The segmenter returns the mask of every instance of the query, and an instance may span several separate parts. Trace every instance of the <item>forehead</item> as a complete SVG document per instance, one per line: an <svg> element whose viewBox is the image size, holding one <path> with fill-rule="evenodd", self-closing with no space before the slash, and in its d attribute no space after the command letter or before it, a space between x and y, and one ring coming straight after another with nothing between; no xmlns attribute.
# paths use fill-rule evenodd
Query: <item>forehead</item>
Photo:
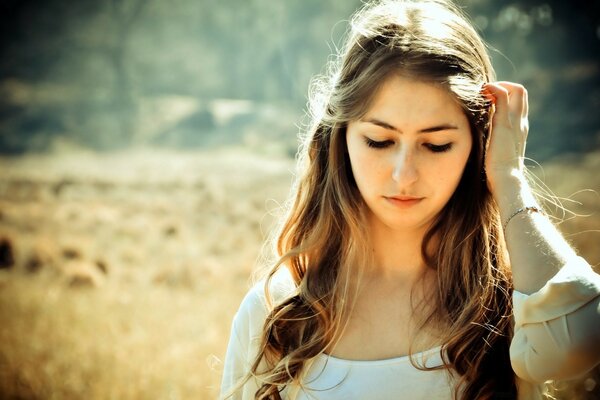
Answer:
<svg viewBox="0 0 600 400"><path fill-rule="evenodd" d="M387 78L374 94L370 104L363 118L374 117L410 125L431 122L467 122L463 109L456 98L446 88L439 84L419 80L398 75L394 75Z"/></svg>

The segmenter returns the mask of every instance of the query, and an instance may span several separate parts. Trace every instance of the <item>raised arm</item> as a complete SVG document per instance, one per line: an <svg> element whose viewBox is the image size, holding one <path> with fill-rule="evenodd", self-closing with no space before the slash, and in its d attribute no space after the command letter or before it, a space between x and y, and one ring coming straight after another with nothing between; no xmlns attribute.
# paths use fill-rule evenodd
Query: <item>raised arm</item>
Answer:
<svg viewBox="0 0 600 400"><path fill-rule="evenodd" d="M499 206L502 220L505 225L505 236L512 268L515 289L521 293L530 294L540 289L570 259L577 257L575 253L548 218L541 213L533 211L525 211L525 207L539 207L523 174L524 166L523 162L528 131L528 102L526 89L520 85L508 82L497 82L485 86L493 96L495 104L492 121L492 131L485 163L488 186Z"/></svg>
<svg viewBox="0 0 600 400"><path fill-rule="evenodd" d="M486 173L489 188L499 206L512 270L515 292L513 297L514 303L515 331L511 349L511 359L515 372L523 379L534 382L542 382L549 379L570 379L585 372L600 362L600 276L593 271L587 262L577 255L537 204L532 192L523 175L523 161L528 130L527 114L528 110L527 92L523 86L508 82L496 82L485 87L495 104L490 141L486 158Z"/></svg>

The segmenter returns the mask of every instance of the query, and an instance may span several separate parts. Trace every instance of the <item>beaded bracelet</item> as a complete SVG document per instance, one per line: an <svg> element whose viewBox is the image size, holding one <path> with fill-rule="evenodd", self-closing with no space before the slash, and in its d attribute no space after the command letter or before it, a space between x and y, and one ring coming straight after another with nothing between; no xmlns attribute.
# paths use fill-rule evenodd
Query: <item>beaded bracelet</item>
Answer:
<svg viewBox="0 0 600 400"><path fill-rule="evenodd" d="M507 226L511 219L517 215L523 212L529 212L527 213L535 212L540 213L545 215L545 212L541 209L535 206L527 206L518 209L509 216L503 225L503 230L506 231Z"/></svg>

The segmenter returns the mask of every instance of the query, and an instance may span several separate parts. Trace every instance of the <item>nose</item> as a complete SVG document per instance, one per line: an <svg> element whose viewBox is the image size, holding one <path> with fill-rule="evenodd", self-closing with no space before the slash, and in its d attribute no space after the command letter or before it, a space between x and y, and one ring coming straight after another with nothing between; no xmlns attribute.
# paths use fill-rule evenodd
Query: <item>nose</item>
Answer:
<svg viewBox="0 0 600 400"><path fill-rule="evenodd" d="M413 152L407 149L403 149L396 157L392 174L392 179L398 183L402 186L409 185L415 182L418 178L418 172L415 158Z"/></svg>

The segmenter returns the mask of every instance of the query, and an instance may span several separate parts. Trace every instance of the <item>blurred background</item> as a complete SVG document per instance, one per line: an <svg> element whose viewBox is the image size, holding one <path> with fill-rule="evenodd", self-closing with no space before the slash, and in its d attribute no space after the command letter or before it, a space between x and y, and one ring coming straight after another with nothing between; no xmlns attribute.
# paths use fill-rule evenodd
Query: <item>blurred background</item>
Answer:
<svg viewBox="0 0 600 400"><path fill-rule="evenodd" d="M322 72L341 41L351 14L362 3L357 0L121 0L44 0L5 0L0 3L0 322L0 399L177 399L216 398L231 320L266 249L262 247L279 214L293 178L297 138L307 123L305 114L310 78ZM523 83L529 91L530 129L527 151L538 184L557 195L569 212L550 206L567 238L592 265L600 265L600 176L600 1L518 1L460 0L490 47L498 78ZM597 370L559 388L558 399L600 399L600 375Z"/></svg>

